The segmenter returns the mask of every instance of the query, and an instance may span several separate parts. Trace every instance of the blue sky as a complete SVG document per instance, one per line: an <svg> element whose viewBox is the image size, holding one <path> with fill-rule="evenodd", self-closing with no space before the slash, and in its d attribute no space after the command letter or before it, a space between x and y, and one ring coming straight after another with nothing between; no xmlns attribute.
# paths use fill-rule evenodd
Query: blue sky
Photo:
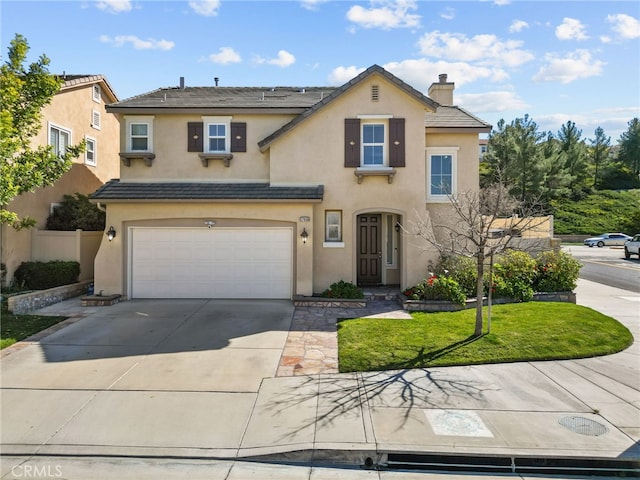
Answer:
<svg viewBox="0 0 640 480"><path fill-rule="evenodd" d="M384 0L362 1L313 0L251 1L232 0L166 1L130 0L0 1L2 57L4 62L9 42L17 32L28 38L32 59L43 53L50 57L52 73L104 74L121 100L162 87L177 86L182 76L188 86L213 85L216 76L222 86L338 86L373 64L380 65L424 93L441 72L456 84L454 102L495 126L502 117L507 123L528 113L543 131L557 132L566 121L573 120L586 138L592 138L595 127L602 126L614 145L632 118L640 115L640 1L530 1L508 0L446 1Z"/></svg>

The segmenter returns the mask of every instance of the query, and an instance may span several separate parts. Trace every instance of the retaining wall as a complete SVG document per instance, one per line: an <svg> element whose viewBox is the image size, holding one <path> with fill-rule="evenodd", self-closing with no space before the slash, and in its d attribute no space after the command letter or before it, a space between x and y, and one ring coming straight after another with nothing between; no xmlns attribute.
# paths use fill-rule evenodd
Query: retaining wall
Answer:
<svg viewBox="0 0 640 480"><path fill-rule="evenodd" d="M92 281L84 281L73 284L25 293L8 297L8 310L14 314L24 314L62 301L71 298L86 294L88 286Z"/></svg>

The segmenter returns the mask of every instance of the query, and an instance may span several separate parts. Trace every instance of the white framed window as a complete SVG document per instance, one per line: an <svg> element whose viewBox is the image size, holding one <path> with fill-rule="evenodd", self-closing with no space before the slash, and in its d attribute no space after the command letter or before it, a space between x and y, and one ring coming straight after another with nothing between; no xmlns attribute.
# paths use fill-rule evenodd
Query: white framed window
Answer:
<svg viewBox="0 0 640 480"><path fill-rule="evenodd" d="M58 202L54 202L50 204L50 208L49 215L52 215L55 209L61 206L62 204Z"/></svg>
<svg viewBox="0 0 640 480"><path fill-rule="evenodd" d="M101 125L101 115L99 111L93 109L92 113L91 122L91 126L94 128L99 130Z"/></svg>
<svg viewBox="0 0 640 480"><path fill-rule="evenodd" d="M101 88L98 84L94 84L92 88L92 97L93 101L100 103L101 101Z"/></svg>
<svg viewBox="0 0 640 480"><path fill-rule="evenodd" d="M388 166L388 140L389 136L388 127L388 119L394 117L391 115L357 115L360 120L361 138L360 166L363 168L384 168Z"/></svg>
<svg viewBox="0 0 640 480"><path fill-rule="evenodd" d="M427 177L426 181L427 187L427 197L428 201L443 202L449 201L449 196L457 194L457 154L460 147L428 147L426 155L426 167Z"/></svg>
<svg viewBox="0 0 640 480"><path fill-rule="evenodd" d="M128 152L153 152L153 117L131 117L126 119L127 139L127 143L126 147Z"/></svg>
<svg viewBox="0 0 640 480"><path fill-rule="evenodd" d="M65 155L66 149L71 143L71 130L65 128L55 124L49 122L49 135L48 144L52 146L54 151L56 155L61 156Z"/></svg>
<svg viewBox="0 0 640 480"><path fill-rule="evenodd" d="M204 143L204 153L230 153L230 129L231 117L203 117L205 142Z"/></svg>
<svg viewBox="0 0 640 480"><path fill-rule="evenodd" d="M342 210L325 210L325 239L323 246L327 248L337 248L344 247L343 239L342 235L343 231L342 226Z"/></svg>
<svg viewBox="0 0 640 480"><path fill-rule="evenodd" d="M97 166L97 141L93 138L89 137L85 137L86 148L85 153L85 164L93 166Z"/></svg>

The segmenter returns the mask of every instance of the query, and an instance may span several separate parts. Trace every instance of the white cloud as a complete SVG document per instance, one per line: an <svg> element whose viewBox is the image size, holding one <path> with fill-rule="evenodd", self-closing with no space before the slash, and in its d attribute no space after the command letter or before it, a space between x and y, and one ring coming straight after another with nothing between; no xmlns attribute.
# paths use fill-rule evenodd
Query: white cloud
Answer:
<svg viewBox="0 0 640 480"><path fill-rule="evenodd" d="M612 29L621 39L632 39L640 37L640 22L634 17L624 14L607 15L607 22L611 24Z"/></svg>
<svg viewBox="0 0 640 480"><path fill-rule="evenodd" d="M110 13L118 14L119 13L128 12L132 10L132 5L130 0L101 0L96 3L97 8L106 11Z"/></svg>
<svg viewBox="0 0 640 480"><path fill-rule="evenodd" d="M534 81L544 82L553 81L559 81L565 84L570 83L578 79L601 75L605 62L593 59L590 52L584 49L580 49L566 55L565 57L560 57L554 54L545 55L546 65L542 66L538 72L533 78Z"/></svg>
<svg viewBox="0 0 640 480"><path fill-rule="evenodd" d="M330 0L301 0L301 6L306 9L309 10L313 11L318 10L319 5L328 1Z"/></svg>
<svg viewBox="0 0 640 480"><path fill-rule="evenodd" d="M214 63L219 64L239 63L242 60L240 55L231 47L222 47L219 49L219 53L209 55L209 60Z"/></svg>
<svg viewBox="0 0 640 480"><path fill-rule="evenodd" d="M462 107L474 113L482 113L510 111L524 111L532 106L518 96L515 92L509 91L493 91L478 94L461 94L456 97L456 103Z"/></svg>
<svg viewBox="0 0 640 480"><path fill-rule="evenodd" d="M220 0L190 0L189 3L190 8L199 15L206 16L217 16L220 5Z"/></svg>
<svg viewBox="0 0 640 480"><path fill-rule="evenodd" d="M410 85L425 92L431 84L438 81L439 74L446 73L448 76L448 81L456 83L456 87L460 87L466 84L477 80L500 81L504 81L508 78L508 74L503 70L499 68L492 68L480 66L475 66L471 64L462 62L450 62L444 61L432 62L426 59L418 59L416 60L405 60L401 62L393 62L382 65L385 69L397 76Z"/></svg>
<svg viewBox="0 0 640 480"><path fill-rule="evenodd" d="M495 5L500 6L509 5L511 2L511 0L495 0L494 3Z"/></svg>
<svg viewBox="0 0 640 480"><path fill-rule="evenodd" d="M529 27L529 25L526 21L520 20L514 20L510 26L508 30L511 33L516 33L520 32L524 29Z"/></svg>
<svg viewBox="0 0 640 480"><path fill-rule="evenodd" d="M328 78L330 85L341 85L352 79L365 70L364 68L353 66L344 67L340 66L333 69Z"/></svg>
<svg viewBox="0 0 640 480"><path fill-rule="evenodd" d="M519 66L535 58L532 53L521 48L523 41L509 40L503 41L492 34L482 34L469 38L460 33L442 33L437 31L425 34L419 41L420 50L423 54L432 57L468 62L477 62L481 64L494 65Z"/></svg>
<svg viewBox="0 0 640 480"><path fill-rule="evenodd" d="M285 50L280 50L277 57L272 59L266 59L257 55L254 59L254 62L260 64L268 64L277 66L282 67L287 67L295 63L296 60L294 55L290 53Z"/></svg>
<svg viewBox="0 0 640 480"><path fill-rule="evenodd" d="M455 11L454 9L450 7L446 7L441 11L440 16L442 18L446 20L453 20L455 17Z"/></svg>
<svg viewBox="0 0 640 480"><path fill-rule="evenodd" d="M174 41L163 40L165 39L159 40L151 39L143 40L133 35L121 35L113 37L102 35L99 40L104 43L110 43L117 47L121 47L129 43L135 50L171 50L175 45Z"/></svg>
<svg viewBox="0 0 640 480"><path fill-rule="evenodd" d="M559 40L585 40L589 38L585 31L586 27L579 20L571 18L565 17L563 20L562 24L558 25L555 30L556 36Z"/></svg>
<svg viewBox="0 0 640 480"><path fill-rule="evenodd" d="M352 6L347 13L347 19L352 22L364 28L380 28L386 30L396 28L419 27L420 15L409 13L417 9L417 3L413 0L382 0L384 1L371 2L371 8L365 8L359 5Z"/></svg>

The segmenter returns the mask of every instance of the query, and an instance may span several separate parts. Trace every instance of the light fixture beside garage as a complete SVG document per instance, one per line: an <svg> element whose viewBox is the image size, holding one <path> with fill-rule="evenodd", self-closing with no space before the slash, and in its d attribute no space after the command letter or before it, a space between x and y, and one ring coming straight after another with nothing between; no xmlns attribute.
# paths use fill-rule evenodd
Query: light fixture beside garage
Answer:
<svg viewBox="0 0 640 480"><path fill-rule="evenodd" d="M309 234L307 233L306 228L303 228L303 230L300 236L301 236L302 240L303 243L306 244L308 239Z"/></svg>
<svg viewBox="0 0 640 480"><path fill-rule="evenodd" d="M111 242L116 236L116 232L113 226L110 226L110 227L106 233L106 235L109 241Z"/></svg>
<svg viewBox="0 0 640 480"><path fill-rule="evenodd" d="M214 226L216 222L211 220L208 220L203 223L210 229Z"/></svg>

